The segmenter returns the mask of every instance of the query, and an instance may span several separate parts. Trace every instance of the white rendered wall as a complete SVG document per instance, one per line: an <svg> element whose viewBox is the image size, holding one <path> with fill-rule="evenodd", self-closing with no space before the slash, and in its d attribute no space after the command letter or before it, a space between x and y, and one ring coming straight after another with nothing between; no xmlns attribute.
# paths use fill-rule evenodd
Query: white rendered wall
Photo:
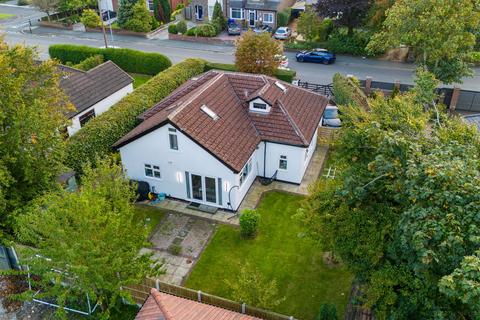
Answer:
<svg viewBox="0 0 480 320"><path fill-rule="evenodd" d="M97 116L104 112L108 110L125 96L133 91L133 84L131 83L108 97L100 101L94 105L71 118L71 125L67 127L67 129L69 136L74 135L77 131L81 129L80 120L79 120L82 115L88 112L93 109L95 109L95 116Z"/></svg>

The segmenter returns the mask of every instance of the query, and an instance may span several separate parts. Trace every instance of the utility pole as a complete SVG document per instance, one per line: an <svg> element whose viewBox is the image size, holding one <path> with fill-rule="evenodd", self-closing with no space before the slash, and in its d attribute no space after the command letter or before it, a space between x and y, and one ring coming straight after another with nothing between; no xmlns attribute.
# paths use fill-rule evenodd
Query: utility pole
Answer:
<svg viewBox="0 0 480 320"><path fill-rule="evenodd" d="M101 15L100 2L102 0L98 0L98 10L100 14L102 30L105 46L105 48L108 48L108 46L106 34L105 27L102 14Z"/></svg>

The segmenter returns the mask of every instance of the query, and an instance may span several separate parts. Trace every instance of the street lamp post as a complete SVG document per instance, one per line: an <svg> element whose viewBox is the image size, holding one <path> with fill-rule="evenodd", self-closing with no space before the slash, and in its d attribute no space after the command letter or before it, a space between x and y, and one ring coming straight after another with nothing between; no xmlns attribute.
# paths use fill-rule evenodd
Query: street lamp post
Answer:
<svg viewBox="0 0 480 320"><path fill-rule="evenodd" d="M102 0L98 0L98 7L100 14L102 30L105 46L105 48L108 48L108 46L106 34L105 27L102 14L101 15L100 2Z"/></svg>

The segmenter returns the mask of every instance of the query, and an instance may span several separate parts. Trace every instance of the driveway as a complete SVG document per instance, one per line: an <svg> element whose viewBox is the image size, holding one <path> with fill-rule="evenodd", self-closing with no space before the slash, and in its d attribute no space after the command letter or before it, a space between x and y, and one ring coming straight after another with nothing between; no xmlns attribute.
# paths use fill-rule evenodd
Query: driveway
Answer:
<svg viewBox="0 0 480 320"><path fill-rule="evenodd" d="M161 220L148 239L153 245L149 248L145 248L143 252L153 252L154 259L164 262L163 267L166 273L159 277L159 280L172 284L181 285L190 271L197 261L213 233L215 227L215 223L209 221L175 213L167 213L165 217Z"/></svg>

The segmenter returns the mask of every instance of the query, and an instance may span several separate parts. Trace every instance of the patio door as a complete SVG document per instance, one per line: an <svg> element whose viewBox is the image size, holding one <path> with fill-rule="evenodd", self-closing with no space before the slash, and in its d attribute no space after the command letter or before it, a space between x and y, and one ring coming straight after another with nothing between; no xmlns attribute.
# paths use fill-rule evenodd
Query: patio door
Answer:
<svg viewBox="0 0 480 320"><path fill-rule="evenodd" d="M193 200L209 203L216 204L217 202L217 183L215 178L200 176L202 175L191 174L191 192Z"/></svg>
<svg viewBox="0 0 480 320"><path fill-rule="evenodd" d="M249 26L251 27L255 27L256 13L256 11L254 10L249 10Z"/></svg>

